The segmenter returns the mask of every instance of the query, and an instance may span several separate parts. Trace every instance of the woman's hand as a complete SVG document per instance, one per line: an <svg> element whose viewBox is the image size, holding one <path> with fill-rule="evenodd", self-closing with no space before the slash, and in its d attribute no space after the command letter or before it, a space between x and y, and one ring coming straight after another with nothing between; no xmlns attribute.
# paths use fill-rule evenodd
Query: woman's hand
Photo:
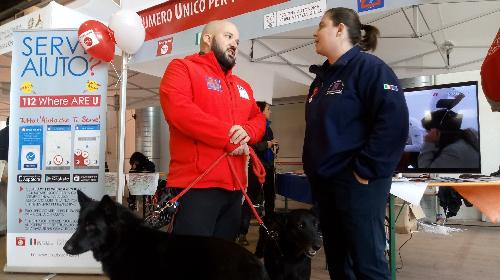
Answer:
<svg viewBox="0 0 500 280"><path fill-rule="evenodd" d="M274 146L278 144L278 141L274 139L273 140L267 141L268 148L270 148L270 149Z"/></svg>
<svg viewBox="0 0 500 280"><path fill-rule="evenodd" d="M354 171L353 170L353 174L356 179L360 184L367 185L369 182L370 181L361 177Z"/></svg>

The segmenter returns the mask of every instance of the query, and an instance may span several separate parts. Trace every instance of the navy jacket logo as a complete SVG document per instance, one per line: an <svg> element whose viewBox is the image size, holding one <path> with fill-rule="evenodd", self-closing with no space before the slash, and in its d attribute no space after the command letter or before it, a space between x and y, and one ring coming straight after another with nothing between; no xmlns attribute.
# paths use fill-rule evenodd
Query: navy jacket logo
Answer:
<svg viewBox="0 0 500 280"><path fill-rule="evenodd" d="M342 93L344 86L343 82L340 80L336 80L338 81L333 82L330 86L326 93L327 95L330 94L342 94Z"/></svg>

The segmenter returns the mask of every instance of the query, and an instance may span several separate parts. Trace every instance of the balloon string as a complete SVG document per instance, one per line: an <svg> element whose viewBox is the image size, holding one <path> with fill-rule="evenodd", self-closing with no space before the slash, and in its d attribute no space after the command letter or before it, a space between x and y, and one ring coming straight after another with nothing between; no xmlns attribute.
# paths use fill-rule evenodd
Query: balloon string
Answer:
<svg viewBox="0 0 500 280"><path fill-rule="evenodd" d="M112 66L115 73L117 77L117 80L114 85L114 89L116 89L117 85L118 85L122 78L122 75L117 72L119 71L117 71L115 66L111 60L110 63Z"/></svg>
<svg viewBox="0 0 500 280"><path fill-rule="evenodd" d="M116 89L117 85L118 85L122 78L123 73L119 74L115 66L111 60L110 63L112 66L115 73L117 77L117 80L114 85L114 89ZM131 60L133 56L122 51L124 56L125 54L127 57L127 62L128 64Z"/></svg>

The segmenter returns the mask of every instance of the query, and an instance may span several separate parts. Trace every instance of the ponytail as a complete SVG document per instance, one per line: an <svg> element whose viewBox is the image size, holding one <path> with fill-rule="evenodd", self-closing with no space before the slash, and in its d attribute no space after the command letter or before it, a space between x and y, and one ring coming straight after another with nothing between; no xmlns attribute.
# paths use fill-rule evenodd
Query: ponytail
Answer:
<svg viewBox="0 0 500 280"><path fill-rule="evenodd" d="M378 29L374 26L370 25L365 25L361 24L358 14L353 10L348 8L340 7L332 8L325 12L325 15L330 18L335 26L337 26L341 23L347 26L348 34L350 40L353 45L359 45L362 50L367 51L372 51L376 49L377 43L377 38L380 33ZM365 34L362 36L361 30L365 30Z"/></svg>
<svg viewBox="0 0 500 280"><path fill-rule="evenodd" d="M362 50L367 51L372 51L376 50L378 37L380 33L378 29L374 26L361 24L361 28L360 29L365 31L365 33L362 37L359 43L358 43Z"/></svg>

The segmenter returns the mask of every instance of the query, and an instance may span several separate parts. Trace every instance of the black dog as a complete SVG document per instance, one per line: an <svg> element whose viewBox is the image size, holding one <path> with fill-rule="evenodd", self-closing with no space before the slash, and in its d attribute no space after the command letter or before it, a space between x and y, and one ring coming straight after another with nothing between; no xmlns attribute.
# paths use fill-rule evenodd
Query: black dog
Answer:
<svg viewBox="0 0 500 280"><path fill-rule="evenodd" d="M274 234L274 239L261 228L259 232L259 239L256 250L256 256L264 258L264 264L269 275L272 280L309 280L311 275L311 259L322 246L322 239L318 229L318 218L314 215L312 211L304 209L298 209L285 213L274 214L270 217L266 216L265 221L272 234Z"/></svg>
<svg viewBox="0 0 500 280"><path fill-rule="evenodd" d="M66 243L63 249L69 254L76 255L91 250L95 259L102 263L104 272L113 280L165 279L169 280L184 279L196 279L229 280L244 279L248 280L269 279L261 262L251 253L242 247L232 242L216 238L173 235L150 228L129 210L115 202L108 196L104 196L100 202L91 199L78 190L78 199L81 207L76 231Z"/></svg>

